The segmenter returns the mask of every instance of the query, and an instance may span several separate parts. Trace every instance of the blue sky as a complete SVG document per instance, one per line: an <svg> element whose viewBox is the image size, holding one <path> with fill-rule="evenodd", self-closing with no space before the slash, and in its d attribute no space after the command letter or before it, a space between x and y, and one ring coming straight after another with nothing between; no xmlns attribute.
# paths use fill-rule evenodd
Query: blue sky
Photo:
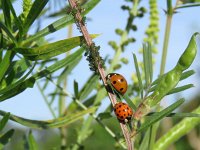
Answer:
<svg viewBox="0 0 200 150"><path fill-rule="evenodd" d="M114 32L116 28L124 29L128 13L120 9L121 5L126 3L122 0L102 0L98 6L87 15L92 20L87 22L87 26L90 33L99 33L102 35L95 40L95 42L102 47L101 48L100 52L102 56L113 55L113 51L107 43L111 40L119 41L119 37ZM179 10L179 13L175 14L173 18L170 38L168 50L168 54L166 68L166 72L172 68L173 68L179 57L186 47L192 34L199 31L200 27L200 19L198 19L198 14L200 14L200 8L188 8ZM8 100L1 102L0 109L7 111L19 116L31 119L50 119L51 115L35 84L34 89L28 89L24 92L17 96ZM129 36L134 36L137 40L137 42L128 47L123 55L128 58L130 63L118 71L121 73L129 80L132 72L135 71L132 56L132 52L137 52L142 45L143 34L145 29L148 25L148 14L142 19L137 19L135 22L139 29L137 33L133 33ZM160 67L161 53L164 37L165 26L166 20L166 16L163 10L167 7L164 1L159 1L158 5L160 16L160 25L159 44L158 46L159 52L156 56L156 61L154 78L158 75ZM83 60L79 66L72 73L69 79L68 86L69 84L69 90L72 89L74 79L82 85L87 79L87 77L92 73L89 69L87 61ZM184 93L184 95L187 99L191 98L193 94L199 90L198 80L196 75L187 80L183 83L193 83L196 87L191 89ZM52 40L50 41L55 41L67 38L67 29L65 28L45 38ZM15 4L15 8L20 11L22 2L18 0ZM192 64L192 69L196 69L199 65L197 57L193 66ZM44 27L54 20L48 20L43 22ZM75 26L74 27L74 35L80 35ZM144 2L140 4L144 4L147 8L147 1L143 1ZM170 103L175 99L170 97Z"/></svg>

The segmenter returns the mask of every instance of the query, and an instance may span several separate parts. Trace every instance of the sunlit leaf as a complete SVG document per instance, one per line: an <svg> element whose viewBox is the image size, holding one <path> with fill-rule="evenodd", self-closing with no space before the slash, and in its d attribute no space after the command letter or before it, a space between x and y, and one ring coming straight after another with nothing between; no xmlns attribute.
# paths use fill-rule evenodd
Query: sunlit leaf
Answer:
<svg viewBox="0 0 200 150"><path fill-rule="evenodd" d="M71 24L75 22L74 19L74 17L70 14L66 14L66 16L65 16L60 19L49 25L43 29L39 31L35 34L31 36L25 40L24 40L22 45L24 45L29 42L36 40L39 38L43 37L60 29L66 26L67 25ZM84 9L85 9L85 10L82 15L84 16L85 15L93 9L100 1L101 0L92 0L90 1L81 7Z"/></svg>
<svg viewBox="0 0 200 150"><path fill-rule="evenodd" d="M158 115L152 118L147 121L139 128L137 132L139 132L143 131L147 128L154 124L156 122L160 120L164 117L168 115L174 110L181 105L184 101L184 99L181 99L171 105L164 109L160 112L159 113Z"/></svg>
<svg viewBox="0 0 200 150"><path fill-rule="evenodd" d="M84 100L91 92L91 91L95 89L95 85L96 86L99 79L99 76L95 75L92 75L91 79L90 77L89 79L84 86L80 91L79 94L79 98L80 100Z"/></svg>
<svg viewBox="0 0 200 150"><path fill-rule="evenodd" d="M44 121L34 120L27 119L17 116L11 114L10 116L10 120L14 121L20 124L28 127L31 128L41 129L56 128L62 127L70 124L84 117L85 114L96 112L94 111L98 108L94 107L91 107L91 108L68 115L63 117L60 117L56 119ZM0 110L0 115L4 116L7 113L4 111Z"/></svg>
<svg viewBox="0 0 200 150"><path fill-rule="evenodd" d="M10 115L10 113L6 113L5 116L4 115L0 122L0 130L1 132L7 123L9 119Z"/></svg>
<svg viewBox="0 0 200 150"><path fill-rule="evenodd" d="M64 40L62 40L52 43L41 46L34 48L15 48L14 50L19 53L23 55L28 59L33 60L42 60L49 59L53 57L61 54L73 49L74 48L81 45L82 41L83 41L83 37L82 36L78 36L78 37L69 38ZM98 36L97 34L93 34L92 33L91 38L94 38Z"/></svg>
<svg viewBox="0 0 200 150"><path fill-rule="evenodd" d="M25 20L24 27L23 26L24 30L23 30L25 34L27 32L29 28L40 14L45 6L49 0L41 0L43 1L39 0L35 0Z"/></svg>

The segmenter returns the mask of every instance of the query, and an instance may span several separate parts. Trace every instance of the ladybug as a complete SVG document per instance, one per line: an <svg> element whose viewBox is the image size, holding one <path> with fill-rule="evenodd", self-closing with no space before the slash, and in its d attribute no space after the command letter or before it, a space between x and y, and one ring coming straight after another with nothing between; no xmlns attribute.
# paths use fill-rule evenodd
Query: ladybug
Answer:
<svg viewBox="0 0 200 150"><path fill-rule="evenodd" d="M119 121L123 123L126 123L130 121L133 115L133 112L131 107L129 107L129 105L125 103L121 102L117 102L119 103L116 103L114 107L114 111Z"/></svg>
<svg viewBox="0 0 200 150"><path fill-rule="evenodd" d="M124 95L127 90L127 86L128 87L126 79L121 75L116 73L111 73L107 75L106 78L107 82L109 80L112 86L112 88L113 86L115 90L123 95Z"/></svg>

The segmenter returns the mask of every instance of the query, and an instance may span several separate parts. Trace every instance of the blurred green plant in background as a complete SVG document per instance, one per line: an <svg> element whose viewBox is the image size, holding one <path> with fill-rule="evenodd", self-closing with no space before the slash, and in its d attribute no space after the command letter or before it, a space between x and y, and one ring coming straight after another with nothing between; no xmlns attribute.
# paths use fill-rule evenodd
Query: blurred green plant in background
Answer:
<svg viewBox="0 0 200 150"><path fill-rule="evenodd" d="M108 43L113 50L113 56L104 57L100 56L102 49L94 44L90 47L87 46L84 35L77 36L73 37L72 26L76 25L78 31L82 30L76 19L77 12L81 13L83 24L90 23L86 17L88 13L102 2L99 0L84 0L76 1L78 9L71 8L69 4L62 1L34 0L23 0L21 5L22 11L18 16L14 7L15 0L0 0L0 7L0 102L7 101L35 85L39 90L52 116L52 120L34 120L31 118L25 118L0 110L0 114L2 118L0 122L0 145L1 149L12 149L16 150L27 149L33 150L42 149L48 150L49 149L87 149L85 150L102 149L108 150L117 149L126 149L128 147L118 121L113 115L113 107L110 103L106 105L104 110L99 113L99 110L103 105L102 101L108 97L109 90L103 86L99 72L97 60L104 64L105 72L110 73L118 71L126 65L132 69L135 64L135 72L131 72L131 82L129 82L127 93L123 96L115 91L117 101L125 100L134 110L133 118L130 124L126 125L132 137L134 148L139 150L166 149L200 149L199 138L199 131L198 126L200 122L199 93L186 103L183 98L175 102L166 108L160 107L160 102L165 96L181 92L193 87L193 84L187 84L182 86L176 87L179 82L186 79L195 73L194 70L187 70L190 66L195 58L197 50L196 40L197 32L193 34L187 47L175 66L171 71L165 72L167 52L168 48L173 17L179 9L183 10L189 7L196 7L200 6L200 2L196 0L189 1L179 0L173 5L171 0L166 0L167 6L164 11L166 14L166 26L164 35L161 35L159 25L159 14L157 0L149 0L148 7L142 5L142 1L136 0L125 0L121 8L122 11L128 12L127 20L124 20L125 24L124 29L116 28L115 32L119 37L119 41L115 41L112 38ZM137 40L136 34L140 27L137 23L145 19L149 19L149 24L143 33L143 48L140 49L138 55L133 54L133 59L131 60L124 56L127 47L134 45ZM90 68L92 73L88 77L87 81L81 86L75 79L72 85L69 84L69 77L71 72L80 64L83 59L89 60L89 65L84 68ZM50 43L45 37L63 28L67 28L68 32L65 39ZM41 29L39 21L46 18L46 19L53 18L57 20ZM162 53L160 69L155 68L155 54ZM157 48L160 36L164 36L163 50ZM26 127L26 131L19 128L14 124L10 124L9 119ZM165 117L170 117L169 121L171 124L167 131L164 130L165 126ZM157 76L154 71L159 69L160 73L157 79L153 82L153 75ZM96 38L102 35L96 34L89 34L92 39ZM34 24L36 30L30 34ZM69 92L68 87L73 88L73 92ZM179 112L172 112L179 107ZM134 65L128 62L134 60ZM138 56L142 54L143 60ZM58 7L59 11L53 10ZM148 14L149 18L144 16ZM99 18L91 18L95 20ZM184 103L184 106L179 106ZM89 51L92 49L96 51Z"/></svg>

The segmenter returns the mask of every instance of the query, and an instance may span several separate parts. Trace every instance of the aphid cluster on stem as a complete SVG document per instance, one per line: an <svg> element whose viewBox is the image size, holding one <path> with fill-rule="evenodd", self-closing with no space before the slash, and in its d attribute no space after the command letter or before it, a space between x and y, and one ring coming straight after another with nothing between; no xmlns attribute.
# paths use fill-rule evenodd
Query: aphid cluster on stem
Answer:
<svg viewBox="0 0 200 150"><path fill-rule="evenodd" d="M80 45L86 49L86 51L84 55L88 58L85 59L90 62L89 63L90 70L94 71L97 75L98 71L98 65L101 65L102 68L104 66L104 62L102 58L99 53L100 47L101 46L96 46L95 43L92 43L91 46L87 46L86 44Z"/></svg>
<svg viewBox="0 0 200 150"><path fill-rule="evenodd" d="M80 14L84 12L85 10L85 9L81 7L80 1L76 1L75 4L76 2L76 7L71 9L70 14L75 18L77 17L75 17L78 11ZM79 31L80 32L81 32L80 25L78 24L82 23L80 24L85 25L86 23L86 17L85 16L80 18L82 19L80 20L75 19L76 26Z"/></svg>

